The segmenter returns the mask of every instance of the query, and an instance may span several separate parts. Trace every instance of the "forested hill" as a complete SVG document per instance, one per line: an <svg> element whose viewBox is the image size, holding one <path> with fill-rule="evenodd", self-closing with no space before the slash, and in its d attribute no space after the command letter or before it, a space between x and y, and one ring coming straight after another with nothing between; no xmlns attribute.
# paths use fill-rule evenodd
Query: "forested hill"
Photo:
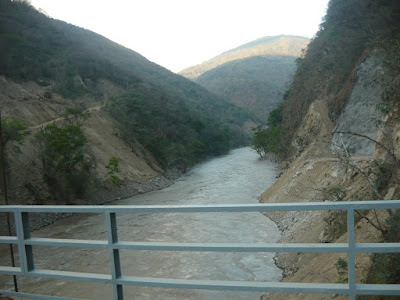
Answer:
<svg viewBox="0 0 400 300"><path fill-rule="evenodd" d="M304 37L280 35L278 36L270 36L261 38L245 44L221 54L198 65L190 67L178 73L188 78L194 79L206 72L228 62L256 56L289 56L298 57L309 42L309 39Z"/></svg>
<svg viewBox="0 0 400 300"><path fill-rule="evenodd" d="M295 60L307 46L309 39L302 37L282 36L266 37L248 43L224 53L202 64L187 69L179 73L185 76L228 101L243 108L247 109L258 117L258 123L266 122L269 114L278 104L281 100L285 89L285 83L287 86L291 76L295 74L296 65Z"/></svg>
<svg viewBox="0 0 400 300"><path fill-rule="evenodd" d="M162 166L185 165L191 164L204 157L224 153L232 146L244 143L241 126L249 117L248 113L223 100L200 86L153 63L134 51L125 48L93 32L47 17L23 1L0 0L0 74L17 82L25 82L32 81L47 89L49 94L60 95L69 103L80 102L88 97L105 103L105 107L109 114L119 122L124 133L124 137L128 142L136 140L153 153ZM103 89L106 81L114 89Z"/></svg>

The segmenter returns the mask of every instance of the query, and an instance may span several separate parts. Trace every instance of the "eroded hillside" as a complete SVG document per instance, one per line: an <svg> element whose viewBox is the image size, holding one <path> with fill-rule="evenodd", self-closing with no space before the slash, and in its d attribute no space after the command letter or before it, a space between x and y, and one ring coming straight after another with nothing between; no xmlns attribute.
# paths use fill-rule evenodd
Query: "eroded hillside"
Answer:
<svg viewBox="0 0 400 300"><path fill-rule="evenodd" d="M274 151L285 158L285 170L275 184L261 196L260 202L296 202L400 199L400 108L399 104L400 70L397 58L399 41L399 4L395 1L350 1L332 0L320 31L310 45L305 56L301 61L290 89L290 95L283 105L282 132L281 143ZM291 212L268 214L279 226L283 233L281 241L321 243L347 242L345 213L328 211L324 212ZM345 254L280 254L276 256L276 263L283 268L286 282L303 282L324 283L347 282L347 270L341 262L348 260ZM400 242L398 211L357 211L356 216L356 242ZM376 283L398 283L400 271L398 254L357 255L356 272L357 282ZM299 294L266 294L262 299L332 299L347 299L348 296ZM371 24L375 24L374 30L364 34L363 30ZM348 53L347 57L340 57L344 52Z"/></svg>
<svg viewBox="0 0 400 300"><path fill-rule="evenodd" d="M24 84L17 84L1 76L0 81L1 96L0 101L3 116L13 116L25 121L31 133L21 148L21 153L13 152L11 143L6 151L9 153L10 177L9 183L11 203L18 204L24 203L28 204L63 203L60 199L54 198L43 179L43 167L40 153L36 139L36 134L48 124L62 124L65 120L61 115L71 102L59 95L53 94L49 97L48 89L31 82ZM146 182L159 176L163 171L158 165L154 157L137 142L133 145L128 145L121 137L120 126L104 110L104 103L90 97L76 99L74 104L85 104L85 110L90 113L88 119L84 121L82 127L88 141L86 151L91 163L91 184L93 191L111 188L109 175L105 167L111 157L116 156L120 161L118 176L122 179L122 186L131 183ZM101 203L115 199L125 192L115 190L113 195L109 194L108 197L101 197L91 201ZM113 86L103 81L109 92ZM100 185L98 189L94 188L96 184ZM77 204L83 200L76 199Z"/></svg>
<svg viewBox="0 0 400 300"><path fill-rule="evenodd" d="M149 61L140 54L115 43L93 32L50 18L32 7L28 1L0 0L0 108L3 128L7 139L6 156L6 167L10 204L98 204L164 187L170 184L171 180L198 162L210 157L226 153L233 147L245 144L249 139L250 126L253 122L252 114L218 97L200 86ZM47 217L33 222L37 227L51 221ZM18 145L18 135L27 136L22 145Z"/></svg>

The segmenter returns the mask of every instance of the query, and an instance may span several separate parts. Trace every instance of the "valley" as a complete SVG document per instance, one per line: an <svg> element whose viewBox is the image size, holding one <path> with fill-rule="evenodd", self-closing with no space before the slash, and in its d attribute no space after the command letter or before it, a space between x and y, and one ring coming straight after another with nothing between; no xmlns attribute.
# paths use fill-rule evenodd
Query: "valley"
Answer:
<svg viewBox="0 0 400 300"><path fill-rule="evenodd" d="M6 172L10 204L58 205L149 204L244 203L289 203L396 200L400 199L400 3L394 0L331 0L317 32L311 39L292 35L265 36L224 52L204 62L175 74L148 60L144 56L85 29L50 18L24 1L0 0L0 107L6 143ZM173 216L172 220L145 215L132 219L125 215L120 218L126 238L196 240L208 237L217 241L239 237L241 241L270 239L282 243L345 243L347 238L346 217L342 211L286 212L244 215L226 219L220 215L209 218ZM172 256L172 261L154 256L155 266L140 253L125 260L133 273L171 275L183 278L210 278L210 268L226 280L236 278L265 281L339 283L348 284L347 254L277 253L267 257L255 255L247 258L231 255L217 258L221 265L217 268L203 256ZM375 211L357 209L355 220L356 243L400 243L400 211L391 209ZM154 299L162 293L165 299L328 299L348 299L343 295L290 293L244 294L143 289L128 289L131 297ZM399 253L364 253L356 257L356 283L398 284L400 280ZM44 214L33 217L31 224L37 235L53 234L63 236L70 230L86 236L106 236L100 228L98 215L83 218ZM85 267L107 271L101 263L107 253L85 253L63 252L64 261L58 265L59 253L48 254L51 262L39 262L67 269ZM105 290L89 287L75 290L66 282L33 282L23 279L23 284L35 291L44 288L55 296L61 290L74 297L101 298ZM359 300L394 299L386 296L356 296ZM2 279L1 284L11 290L13 281ZM0 231L6 231L6 221L3 216L0 220ZM201 222L208 226L205 232L199 232ZM139 269L135 269L132 261L141 261ZM96 263L92 265L86 261L92 256Z"/></svg>

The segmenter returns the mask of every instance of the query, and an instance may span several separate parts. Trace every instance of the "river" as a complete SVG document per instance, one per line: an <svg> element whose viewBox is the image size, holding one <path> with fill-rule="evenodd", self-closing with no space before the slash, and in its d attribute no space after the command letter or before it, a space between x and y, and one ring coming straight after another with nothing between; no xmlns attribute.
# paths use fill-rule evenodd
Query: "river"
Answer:
<svg viewBox="0 0 400 300"><path fill-rule="evenodd" d="M183 176L168 188L118 201L110 204L171 205L200 204L226 204L257 203L258 196L274 182L278 171L274 163L267 160L259 160L258 155L249 148L234 149L230 154L201 163ZM260 213L170 213L166 214L124 214L117 217L119 239L126 241L211 242L249 243L276 242L280 234L276 224ZM143 251L121 250L122 274L127 276L164 277L187 279L240 280L253 281L280 281L282 271L276 267L273 260L274 253L232 253ZM108 251L104 250L51 247L34 247L35 267L39 269L53 269L69 271L101 273L109 274ZM59 280L19 278L20 291L42 294L89 299L112 299L112 286L92 283L81 283ZM104 215L92 215L77 215L57 222L32 233L34 237L97 239L106 239ZM260 299L261 293L153 288L124 286L124 299ZM0 285L12 289L12 277L0 276ZM7 265L7 257L4 250L0 257L1 265Z"/></svg>

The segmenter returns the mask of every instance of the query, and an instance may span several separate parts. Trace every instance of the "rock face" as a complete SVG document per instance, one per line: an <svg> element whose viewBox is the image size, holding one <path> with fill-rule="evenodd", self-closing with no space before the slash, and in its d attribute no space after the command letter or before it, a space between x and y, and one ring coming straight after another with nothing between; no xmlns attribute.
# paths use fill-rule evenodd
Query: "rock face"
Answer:
<svg viewBox="0 0 400 300"><path fill-rule="evenodd" d="M379 66L382 62L382 59L376 56L368 56L360 66L357 71L357 82L353 89L349 100L344 111L337 120L337 126L336 131L343 132L349 131L365 135L375 140L377 139L378 132L379 128L377 124L381 119L381 114L375 106L382 102L382 98L384 75L383 67ZM339 148L346 147L349 153L355 156L372 156L375 151L375 143L367 139L349 134L335 134L333 140L332 144L334 148Z"/></svg>
<svg viewBox="0 0 400 300"><path fill-rule="evenodd" d="M382 114L377 111L375 104L383 102L385 79L382 70L382 60L370 54L356 69L357 79L352 88L351 96L342 114L337 119L335 124L329 119L326 100L322 97L311 104L307 114L295 135L297 154L274 185L260 197L260 201L268 203L295 202L369 200L373 194L371 186L360 172L346 164L340 159L330 145L334 143L342 142L351 149L354 161L373 179L373 159L383 164L387 158L387 153L366 139L331 134L333 130L352 131L366 135L378 141L391 138L395 155L400 156L397 138L399 134L398 115L398 103L391 103L394 111L386 117L386 130L390 129L388 133L383 132L382 127L376 126L375 120L382 120ZM337 212L285 212L267 213L274 220L282 231L281 242L298 243L307 243L346 242L347 236L344 216ZM347 259L346 255L338 253L324 254L278 253L275 258L276 264L284 270L284 282L334 283L340 280L336 264L339 258ZM356 226L357 242L381 242L381 233L364 220L360 220ZM261 299L331 299L333 295L293 294L266 294ZM366 276L371 257L365 253L357 257L357 263L356 274L357 280L363 280ZM399 186L395 184L385 192L388 199L397 199L400 195ZM347 296L334 295L335 299L347 299ZM383 220L387 217L383 214L379 216Z"/></svg>

